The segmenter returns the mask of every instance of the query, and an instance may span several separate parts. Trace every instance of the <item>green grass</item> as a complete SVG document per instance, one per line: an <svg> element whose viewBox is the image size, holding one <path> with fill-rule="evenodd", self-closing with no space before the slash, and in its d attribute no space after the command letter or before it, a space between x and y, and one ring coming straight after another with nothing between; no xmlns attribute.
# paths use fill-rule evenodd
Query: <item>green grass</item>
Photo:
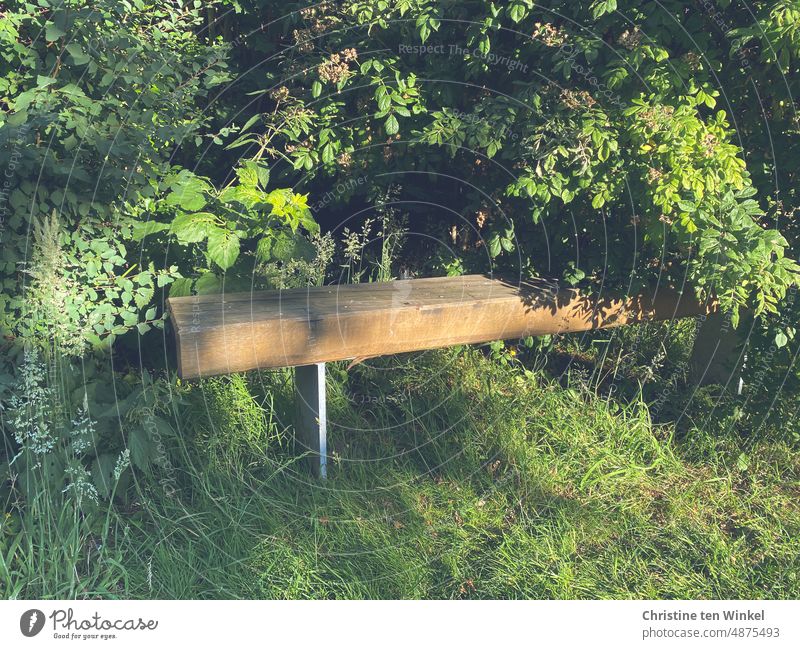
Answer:
<svg viewBox="0 0 800 649"><path fill-rule="evenodd" d="M182 487L175 498L166 497L153 480L141 479L139 497L118 515L114 552L119 596L165 598L797 598L800 594L800 457L795 440L764 430L748 437L721 420L704 430L654 425L641 399L623 405L575 383L567 387L515 366L504 366L469 348L378 360L346 370L344 364L330 367L330 438L335 459L328 482L311 482L291 443L291 377L287 370L220 379L178 388L186 404L179 410L180 435L172 442L171 459Z"/></svg>

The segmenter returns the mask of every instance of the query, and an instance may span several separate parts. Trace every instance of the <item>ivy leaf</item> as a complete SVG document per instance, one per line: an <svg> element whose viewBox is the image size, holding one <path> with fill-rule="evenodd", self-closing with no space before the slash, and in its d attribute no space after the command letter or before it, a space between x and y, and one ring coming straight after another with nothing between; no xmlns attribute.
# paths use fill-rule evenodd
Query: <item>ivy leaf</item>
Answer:
<svg viewBox="0 0 800 649"><path fill-rule="evenodd" d="M524 5L520 3L514 3L509 9L509 15L514 22L518 23L524 18L526 14L526 10Z"/></svg>
<svg viewBox="0 0 800 649"><path fill-rule="evenodd" d="M236 234L227 230L221 228L217 228L208 233L208 253L210 260L224 270L226 270L234 264L239 255L240 249L240 240Z"/></svg>

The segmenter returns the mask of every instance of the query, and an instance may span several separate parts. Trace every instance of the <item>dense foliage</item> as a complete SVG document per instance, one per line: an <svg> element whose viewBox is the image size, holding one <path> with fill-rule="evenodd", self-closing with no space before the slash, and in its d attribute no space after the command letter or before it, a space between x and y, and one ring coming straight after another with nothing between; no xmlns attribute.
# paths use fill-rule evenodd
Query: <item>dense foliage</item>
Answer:
<svg viewBox="0 0 800 649"><path fill-rule="evenodd" d="M303 173L286 176L317 189L365 173L369 181L356 189L368 202L389 186L443 244L433 251L443 269L510 267L524 274L561 274L574 281L586 277L598 284L627 287L659 278L715 295L736 314L741 305L771 313L796 276L799 267L786 256L787 240L774 226L794 192L770 192L771 175L792 179L794 168L779 168L769 148L775 146L796 131L789 82L781 78L795 64L794 3L758 3L760 23L726 2L691 5L682 2L506 3L397 0L378 2L326 2L286 14L286 20L268 22L267 41L278 41L261 64L267 83L250 73L241 81L268 96L235 144L248 144ZM264 15L275 15L271 2L245 8L237 30L243 34ZM759 30L763 26L779 36L778 65ZM769 106L767 125L758 116L763 106ZM261 36L247 36L240 50Z"/></svg>

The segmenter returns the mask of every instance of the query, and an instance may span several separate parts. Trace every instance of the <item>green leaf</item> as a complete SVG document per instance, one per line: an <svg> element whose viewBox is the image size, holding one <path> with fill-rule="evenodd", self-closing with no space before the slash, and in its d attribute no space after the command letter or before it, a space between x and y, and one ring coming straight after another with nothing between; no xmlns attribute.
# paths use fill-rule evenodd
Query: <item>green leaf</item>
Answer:
<svg viewBox="0 0 800 649"><path fill-rule="evenodd" d="M239 255L240 249L240 241L238 237L235 233L219 228L217 228L209 233L208 238L208 253L210 260L224 270L226 270L234 264Z"/></svg>
<svg viewBox="0 0 800 649"><path fill-rule="evenodd" d="M740 453L737 459L737 468L743 472L748 470L750 462L748 456L744 453Z"/></svg>
<svg viewBox="0 0 800 649"><path fill-rule="evenodd" d="M308 240L301 236L297 235L293 235L286 232L280 232L275 237L273 241L270 253L272 258L282 261L288 261L294 259L304 259L309 261L314 259L316 252L314 248Z"/></svg>
<svg viewBox="0 0 800 649"><path fill-rule="evenodd" d="M182 189L171 193L166 200L167 204L173 206L178 206L187 211L195 211L204 207L207 201L202 194L190 190Z"/></svg>
<svg viewBox="0 0 800 649"><path fill-rule="evenodd" d="M247 132L254 124L260 120L262 114L258 113L248 119L242 127L240 132L243 133Z"/></svg>
<svg viewBox="0 0 800 649"><path fill-rule="evenodd" d="M269 197L262 191L256 187L242 184L228 187L220 193L219 199L226 203L237 202L249 209L253 209L260 204L263 205L270 202Z"/></svg>
<svg viewBox="0 0 800 649"><path fill-rule="evenodd" d="M499 235L494 235L489 241L489 253L492 258L496 257L500 254L501 250L501 243Z"/></svg>
<svg viewBox="0 0 800 649"><path fill-rule="evenodd" d="M114 483L114 469L116 462L116 456L106 453L98 456L94 462L91 471L94 484L98 492L102 497L107 498L110 496Z"/></svg>
<svg viewBox="0 0 800 649"><path fill-rule="evenodd" d="M259 184L262 189L266 189L269 183L270 175L270 169L266 164L262 163L256 163L256 168L258 179Z"/></svg>
<svg viewBox="0 0 800 649"><path fill-rule="evenodd" d="M158 289L175 282L175 278L165 272L161 272L163 273L158 274L156 280ZM169 272L174 272L171 268Z"/></svg>
<svg viewBox="0 0 800 649"><path fill-rule="evenodd" d="M259 261L264 262L269 261L271 257L272 242L273 240L271 235L265 235L259 239L256 248L256 257Z"/></svg>
<svg viewBox="0 0 800 649"><path fill-rule="evenodd" d="M399 125L398 121L394 115L390 115L385 122L385 130L388 135L393 135L399 132Z"/></svg>
<svg viewBox="0 0 800 649"><path fill-rule="evenodd" d="M322 91L322 84L318 81L314 81L312 85L312 97L316 98L319 97Z"/></svg>
<svg viewBox="0 0 800 649"><path fill-rule="evenodd" d="M187 211L198 211L207 204L204 195L210 188L207 182L187 170L183 170L173 178L170 184L171 193L167 197L166 201L168 205L178 206Z"/></svg>
<svg viewBox="0 0 800 649"><path fill-rule="evenodd" d="M130 430L128 437L128 447L130 451L131 461L135 466L141 469L147 469L150 464L154 450L154 446L147 432L143 426L136 426Z"/></svg>
<svg viewBox="0 0 800 649"><path fill-rule="evenodd" d="M191 294L192 280L188 278L178 278L170 287L169 293L170 297L183 297Z"/></svg>
<svg viewBox="0 0 800 649"><path fill-rule="evenodd" d="M73 61L77 65L84 65L90 61L90 57L86 54L84 52L79 44L75 43L69 43L65 48L70 55Z"/></svg>
<svg viewBox="0 0 800 649"><path fill-rule="evenodd" d="M524 6L520 3L515 3L510 7L508 11L511 18L515 23L519 23L526 15L526 10Z"/></svg>
<svg viewBox="0 0 800 649"><path fill-rule="evenodd" d="M378 105L379 111L383 112L387 111L391 106L391 99L388 93L386 86L381 85L376 89L375 96Z"/></svg>
<svg viewBox="0 0 800 649"><path fill-rule="evenodd" d="M212 214L208 212L198 212L194 213L186 213L178 215L173 221L169 231L178 238L179 242L183 244L200 242L205 239L214 228L217 228L217 218Z"/></svg>
<svg viewBox="0 0 800 649"><path fill-rule="evenodd" d="M206 272L195 282L195 290L198 295L202 295L215 294L220 292L222 285L220 278L214 272Z"/></svg>
<svg viewBox="0 0 800 649"><path fill-rule="evenodd" d="M597 19L604 15L604 14L613 12L617 7L617 0L600 0L592 4L591 7L593 18Z"/></svg>
<svg viewBox="0 0 800 649"><path fill-rule="evenodd" d="M245 161L240 167L236 169L236 174L242 184L249 187L257 187L258 183L258 169L257 164L253 161Z"/></svg>
<svg viewBox="0 0 800 649"><path fill-rule="evenodd" d="M146 237L161 231L167 230L170 228L170 224L160 222L152 220L149 220L145 222L136 222L133 226L131 235L134 241L141 241Z"/></svg>
<svg viewBox="0 0 800 649"><path fill-rule="evenodd" d="M41 75L37 75L37 88L44 88L56 83L56 79L48 76Z"/></svg>
<svg viewBox="0 0 800 649"><path fill-rule="evenodd" d="M135 291L134 298L134 302L139 309L142 309L150 303L154 294L154 288L151 286L142 286Z"/></svg>
<svg viewBox="0 0 800 649"><path fill-rule="evenodd" d="M46 24L45 35L45 39L50 42L55 41L64 36L65 32L59 27L55 23L49 22Z"/></svg>

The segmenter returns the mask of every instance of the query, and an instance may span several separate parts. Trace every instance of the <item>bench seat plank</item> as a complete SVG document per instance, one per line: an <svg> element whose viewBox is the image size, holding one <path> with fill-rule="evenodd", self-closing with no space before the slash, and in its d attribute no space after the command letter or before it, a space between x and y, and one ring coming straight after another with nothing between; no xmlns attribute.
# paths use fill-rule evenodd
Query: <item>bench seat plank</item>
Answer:
<svg viewBox="0 0 800 649"><path fill-rule="evenodd" d="M547 281L514 282L477 275L454 277L402 280L392 282L169 298L168 307L177 342L178 372L185 379L264 368L296 366L444 347L454 345L578 331L628 324L645 320L677 318L709 311L688 294L682 298L672 291L660 290L654 295L591 298Z"/></svg>

